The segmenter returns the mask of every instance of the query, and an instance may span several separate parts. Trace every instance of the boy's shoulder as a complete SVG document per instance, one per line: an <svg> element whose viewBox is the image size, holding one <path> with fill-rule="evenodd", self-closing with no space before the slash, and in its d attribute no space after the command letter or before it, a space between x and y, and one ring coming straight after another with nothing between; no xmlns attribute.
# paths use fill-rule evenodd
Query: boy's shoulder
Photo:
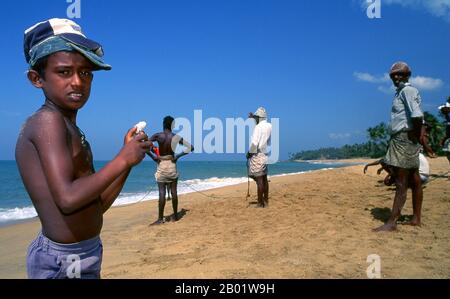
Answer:
<svg viewBox="0 0 450 299"><path fill-rule="evenodd" d="M46 107L42 107L32 114L25 122L22 128L23 132L31 133L36 132L48 131L58 127L66 128L65 123L63 115L60 112L45 108Z"/></svg>

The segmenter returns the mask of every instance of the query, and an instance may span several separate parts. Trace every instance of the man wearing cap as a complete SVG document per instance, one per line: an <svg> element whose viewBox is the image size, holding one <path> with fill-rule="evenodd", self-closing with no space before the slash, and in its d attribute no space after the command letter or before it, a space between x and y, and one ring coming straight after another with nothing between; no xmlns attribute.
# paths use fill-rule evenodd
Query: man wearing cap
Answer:
<svg viewBox="0 0 450 299"><path fill-rule="evenodd" d="M93 166L93 159L90 146L76 120L78 110L82 108L89 98L94 70L110 70L111 66L103 62L101 45L86 38L77 24L70 20L60 19L51 19L35 25L25 31L24 46L26 60L29 65L28 78L32 85L43 90L45 101L42 107L27 119L21 130L16 146L16 161L24 184L40 219L42 230L28 248L27 259L28 278L100 278L103 247L99 236L103 221L103 214L107 211L119 194L132 167L141 161L150 147L145 133L135 134L136 128L130 129L124 139L124 145L116 157L103 168L96 172Z"/></svg>
<svg viewBox="0 0 450 299"><path fill-rule="evenodd" d="M251 141L251 145L248 154L247 152L249 178L250 177L256 181L257 185L258 200L257 207L261 208L268 207L268 199L269 187L267 177L268 171L267 162L268 164L267 151L267 145L271 135L272 125L267 122L267 115L266 111L263 107L259 107L255 113L249 113L249 118L254 118L257 124L254 130Z"/></svg>
<svg viewBox="0 0 450 299"><path fill-rule="evenodd" d="M391 215L387 223L373 230L376 231L392 231L396 229L396 223L401 214L401 211L406 201L408 184L412 190L413 212L412 220L404 224L421 226L421 213L423 194L421 180L419 173L419 154L421 150L421 144L424 144L422 127L423 119L423 113L421 107L421 98L417 89L413 87L408 82L411 75L411 71L408 65L403 62L397 62L391 67L390 76L397 90L392 104L390 130L391 134L389 145L384 161L388 165L392 167L396 186L396 191Z"/></svg>

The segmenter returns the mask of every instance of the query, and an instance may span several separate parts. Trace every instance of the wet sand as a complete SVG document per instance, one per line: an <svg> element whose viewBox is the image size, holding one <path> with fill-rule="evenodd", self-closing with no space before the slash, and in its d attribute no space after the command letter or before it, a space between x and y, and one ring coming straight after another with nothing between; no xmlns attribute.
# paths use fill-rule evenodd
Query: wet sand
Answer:
<svg viewBox="0 0 450 299"><path fill-rule="evenodd" d="M169 222L159 226L148 227L157 218L157 201L150 201L112 209L106 213L102 236L104 245L103 278L367 278L368 256L375 253L381 257L381 273L383 278L450 278L450 174L436 176L450 171L450 166L446 158L430 159L432 181L424 188L423 227L398 226L398 231L389 233L375 233L370 230L381 225L389 216L393 201L394 189L382 184L383 175L377 176L375 167L371 167L365 176L362 171L363 166L359 165L344 168L270 178L270 207L266 209L254 208L256 200L256 184L251 182L251 198L246 198L247 184L233 186L180 196L179 208L185 215L177 222ZM35 220L0 228L0 278L26 278L25 257L27 247L40 229L39 221ZM411 191L402 215L412 215ZM167 202L165 215L171 215L171 202ZM360 159L345 162L367 162Z"/></svg>

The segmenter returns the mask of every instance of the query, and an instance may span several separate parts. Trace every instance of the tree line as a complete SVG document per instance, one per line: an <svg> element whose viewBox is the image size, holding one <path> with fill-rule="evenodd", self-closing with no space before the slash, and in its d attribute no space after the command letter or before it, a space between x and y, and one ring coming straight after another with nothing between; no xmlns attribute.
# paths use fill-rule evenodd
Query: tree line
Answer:
<svg viewBox="0 0 450 299"><path fill-rule="evenodd" d="M290 160L313 160L336 159L365 158L380 158L384 156L387 150L389 139L389 132L388 125L383 122L366 130L368 141L364 143L349 145L345 145L339 148L335 147L321 148L314 150L306 150L295 153L290 153L289 156ZM439 118L428 112L424 112L424 119L428 127L428 142L433 151L439 155L443 154L440 143L444 139L446 124L444 119L441 114Z"/></svg>

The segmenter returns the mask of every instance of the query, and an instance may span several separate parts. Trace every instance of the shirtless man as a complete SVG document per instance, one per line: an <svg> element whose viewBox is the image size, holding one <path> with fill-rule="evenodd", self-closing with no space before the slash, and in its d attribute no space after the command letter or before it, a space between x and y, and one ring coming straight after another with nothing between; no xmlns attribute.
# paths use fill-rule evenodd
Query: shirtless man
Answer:
<svg viewBox="0 0 450 299"><path fill-rule="evenodd" d="M159 190L159 208L158 219L151 225L156 225L164 223L164 211L166 200L166 189L171 191L172 198L173 214L170 219L177 222L178 218L178 207L177 184L179 175L177 171L176 164L179 158L194 151L194 147L180 136L172 133L174 118L170 116L166 116L163 121L163 132L155 133L149 140L153 142L157 141L159 150L159 157L152 152L147 153L154 161L158 163L157 171L155 175ZM178 154L174 154L178 144L184 145L186 150Z"/></svg>
<svg viewBox="0 0 450 299"><path fill-rule="evenodd" d="M81 34L81 28L71 20L53 19L37 24L26 31L24 44L27 61L30 67L28 78L32 85L43 90L45 97L44 105L28 119L22 128L16 146L16 161L25 186L40 219L43 229L29 247L27 257L27 270L29 278L100 278L103 247L99 236L103 222L103 214L107 211L119 194L132 167L140 162L145 156L151 145L144 133L135 136L136 128L130 129L124 139L124 146L115 158L97 173L94 169L92 152L83 132L77 127L77 112L85 105L89 98L94 70L110 70L112 68L101 60L101 46ZM79 271L70 272L73 261L80 261Z"/></svg>

